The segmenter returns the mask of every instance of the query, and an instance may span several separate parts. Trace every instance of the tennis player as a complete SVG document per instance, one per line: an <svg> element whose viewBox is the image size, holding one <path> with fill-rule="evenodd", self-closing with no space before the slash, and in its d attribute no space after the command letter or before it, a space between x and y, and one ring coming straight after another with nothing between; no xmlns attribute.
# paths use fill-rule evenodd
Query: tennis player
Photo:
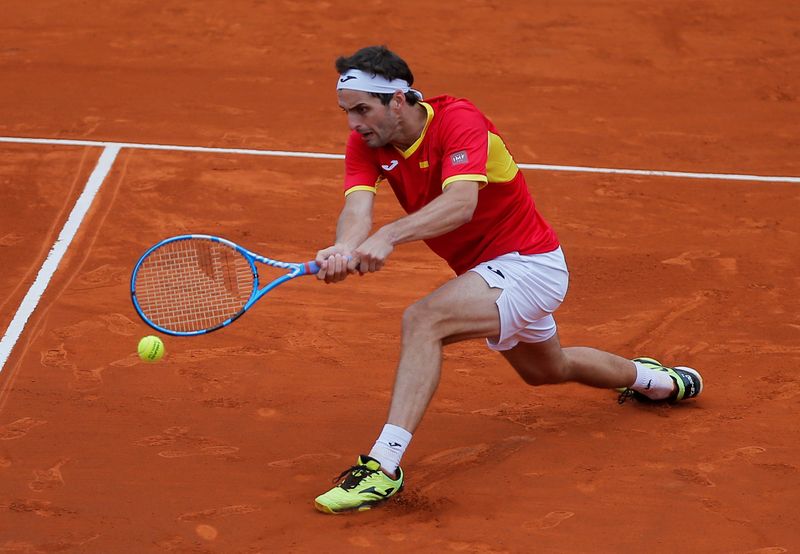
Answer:
<svg viewBox="0 0 800 554"><path fill-rule="evenodd" d="M588 347L561 348L553 315L568 291L568 269L556 233L537 211L526 183L498 130L471 102L445 95L426 99L413 87L413 74L402 59L384 47L372 46L336 60L338 101L351 129L346 149L345 202L338 219L335 244L317 252L318 278L332 284L352 274L380 271L397 244L422 240L451 267L457 276L404 310L401 349L387 422L370 451L340 475L337 486L316 498L314 506L325 514L368 509L400 492L405 477L399 463L439 383L443 345L467 339L485 338L489 348L499 352L529 385L573 382L621 391L620 402L629 397L647 401L678 402L697 396L704 386L700 374L690 367L668 367L651 358L628 359ZM388 182L407 215L373 231L372 226L373 203L379 180Z"/></svg>

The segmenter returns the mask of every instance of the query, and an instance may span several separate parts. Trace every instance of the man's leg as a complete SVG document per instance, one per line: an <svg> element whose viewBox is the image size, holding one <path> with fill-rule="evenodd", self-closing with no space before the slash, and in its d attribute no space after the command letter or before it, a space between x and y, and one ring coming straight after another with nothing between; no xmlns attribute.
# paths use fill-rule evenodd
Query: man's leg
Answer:
<svg viewBox="0 0 800 554"><path fill-rule="evenodd" d="M650 358L638 358L631 360L593 348L581 347L561 348L557 335L543 342L533 343L520 343L510 350L501 352L526 382L532 385L550 384L571 381L595 387L622 390L621 401L630 396L635 396L641 400L661 400L676 401L695 397L702 391L703 383L700 373L691 368L681 366L667 367Z"/></svg>
<svg viewBox="0 0 800 554"><path fill-rule="evenodd" d="M490 288L480 276L472 272L467 273L449 282L408 308L403 317L401 351L387 423L399 426L413 433L421 420L439 382L443 344L474 338L498 335L500 324L496 301L502 290Z"/></svg>
<svg viewBox="0 0 800 554"><path fill-rule="evenodd" d="M442 285L438 289L406 309L403 317L401 350L387 424L368 456L360 456L355 467L347 471L344 481L315 500L316 509L328 513L337 513L356 510L365 510L395 494L402 487L403 475L398 465L412 434L421 420L439 383L443 344L471 338L479 338L499 335L500 321L496 301L502 291L488 286L479 274L468 272Z"/></svg>
<svg viewBox="0 0 800 554"><path fill-rule="evenodd" d="M511 349L500 353L508 360L525 382L532 385L551 384L572 381L595 387L612 389L627 387L634 383L636 376L636 367L632 361L610 353L587 347L579 347L561 348L557 334L544 342L532 343L521 342Z"/></svg>

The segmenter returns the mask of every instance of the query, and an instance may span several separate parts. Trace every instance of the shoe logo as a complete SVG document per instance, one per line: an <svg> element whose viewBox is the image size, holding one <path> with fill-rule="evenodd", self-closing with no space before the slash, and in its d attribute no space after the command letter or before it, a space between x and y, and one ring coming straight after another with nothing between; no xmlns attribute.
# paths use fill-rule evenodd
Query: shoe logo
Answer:
<svg viewBox="0 0 800 554"><path fill-rule="evenodd" d="M503 274L500 270L492 268L491 266L487 266L487 270L488 269L493 272L500 276L501 278L505 279L504 275Z"/></svg>
<svg viewBox="0 0 800 554"><path fill-rule="evenodd" d="M394 442L390 442L387 444L391 447L400 447L402 446L401 443Z"/></svg>
<svg viewBox="0 0 800 554"><path fill-rule="evenodd" d="M382 169L386 171L391 171L396 167L397 167L399 163L398 160L393 160L387 165L381 165Z"/></svg>
<svg viewBox="0 0 800 554"><path fill-rule="evenodd" d="M387 498L395 491L394 487L387 488L385 492L381 492L377 490L372 486L362 490L358 494L372 493L383 498Z"/></svg>
<svg viewBox="0 0 800 554"><path fill-rule="evenodd" d="M358 78L356 76L350 75L351 76L346 76L339 79L339 81L340 83L344 83L350 80Z"/></svg>
<svg viewBox="0 0 800 554"><path fill-rule="evenodd" d="M649 390L651 387L652 383L652 379L651 378L648 382L647 386L646 384L645 390Z"/></svg>

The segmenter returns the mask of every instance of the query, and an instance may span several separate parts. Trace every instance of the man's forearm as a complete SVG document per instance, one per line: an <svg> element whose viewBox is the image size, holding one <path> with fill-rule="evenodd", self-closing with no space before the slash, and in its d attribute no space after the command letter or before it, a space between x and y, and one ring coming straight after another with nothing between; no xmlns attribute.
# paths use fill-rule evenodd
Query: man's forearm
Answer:
<svg viewBox="0 0 800 554"><path fill-rule="evenodd" d="M358 246L368 237L372 227L372 222L370 217L366 217L362 214L355 213L351 210L345 209L341 213L337 223L336 244L342 245L351 250L355 249Z"/></svg>
<svg viewBox="0 0 800 554"><path fill-rule="evenodd" d="M474 183L474 190L464 189L447 193L442 195L416 212L395 221L383 227L378 231L393 245L440 236L457 228L471 220L476 205L478 185Z"/></svg>

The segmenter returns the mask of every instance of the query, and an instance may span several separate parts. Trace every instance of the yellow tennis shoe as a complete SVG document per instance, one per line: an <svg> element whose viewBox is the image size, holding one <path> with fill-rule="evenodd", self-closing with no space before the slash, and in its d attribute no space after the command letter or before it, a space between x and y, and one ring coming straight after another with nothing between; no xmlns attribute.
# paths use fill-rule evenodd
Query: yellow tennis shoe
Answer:
<svg viewBox="0 0 800 554"><path fill-rule="evenodd" d="M680 366L670 367L664 366L658 361L652 358L644 357L639 357L632 360L657 371L666 372L672 379L675 385L673 393L667 398L662 401L652 400L645 395L632 389L625 387L617 389L620 394L617 401L622 404L629 398L633 398L642 402L663 402L674 403L696 397L703 391L703 380L701 374L696 370L692 368L684 366Z"/></svg>
<svg viewBox="0 0 800 554"><path fill-rule="evenodd" d="M338 484L333 488L315 499L315 508L321 512L331 514L368 510L402 490L404 477L401 469L397 467L397 477L393 479L380 470L380 462L366 455L361 455L354 466L346 470L335 479Z"/></svg>

